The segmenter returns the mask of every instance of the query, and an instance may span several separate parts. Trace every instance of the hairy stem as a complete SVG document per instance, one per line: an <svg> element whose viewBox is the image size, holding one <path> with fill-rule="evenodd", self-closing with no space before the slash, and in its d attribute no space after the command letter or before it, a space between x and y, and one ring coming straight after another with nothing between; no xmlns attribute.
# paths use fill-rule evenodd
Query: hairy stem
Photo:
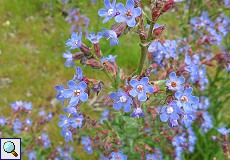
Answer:
<svg viewBox="0 0 230 160"><path fill-rule="evenodd" d="M141 55L139 63L136 74L139 75L142 73L143 68L147 54L147 50L148 46L149 43L152 38L152 33L155 22L151 21L150 24L150 28L148 34L147 41L145 40L141 40L141 45L140 43L141 51Z"/></svg>

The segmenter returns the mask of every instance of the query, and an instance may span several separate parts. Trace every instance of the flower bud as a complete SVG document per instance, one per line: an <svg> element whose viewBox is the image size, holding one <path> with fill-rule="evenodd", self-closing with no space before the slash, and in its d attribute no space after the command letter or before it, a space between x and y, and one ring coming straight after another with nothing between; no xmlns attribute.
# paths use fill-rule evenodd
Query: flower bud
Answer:
<svg viewBox="0 0 230 160"><path fill-rule="evenodd" d="M92 54L92 53L90 49L89 50L89 46L88 48L85 44L83 44L80 46L80 50L87 56L93 55Z"/></svg>
<svg viewBox="0 0 230 160"><path fill-rule="evenodd" d="M94 69L102 69L103 67L101 64L101 63L94 59L89 59L85 61L85 64L90 66Z"/></svg>
<svg viewBox="0 0 230 160"><path fill-rule="evenodd" d="M113 25L112 25L110 29L115 31L117 35L117 37L121 37L120 36L124 31L127 25L127 23L125 22L121 22L123 23L116 23Z"/></svg>
<svg viewBox="0 0 230 160"><path fill-rule="evenodd" d="M97 57L100 58L102 58L102 56L100 48L98 43L95 43L94 45L94 49Z"/></svg>
<svg viewBox="0 0 230 160"><path fill-rule="evenodd" d="M163 32L165 28L165 26L161 26L159 27L155 29L154 29L153 33L154 37L156 37L160 36Z"/></svg>
<svg viewBox="0 0 230 160"><path fill-rule="evenodd" d="M159 18L162 6L162 4L160 3L156 3L156 6L153 8L152 13L152 18L154 21L158 19Z"/></svg>
<svg viewBox="0 0 230 160"><path fill-rule="evenodd" d="M76 52L75 55L74 53L72 57L75 59L81 59L84 55L84 53L82 52Z"/></svg>
<svg viewBox="0 0 230 160"><path fill-rule="evenodd" d="M172 7L175 3L175 1L173 0L168 0L162 9L162 13L164 13L168 11L168 10L172 8Z"/></svg>
<svg viewBox="0 0 230 160"><path fill-rule="evenodd" d="M107 61L106 60L103 64L106 68L112 75L113 76L115 76L117 72L116 68L109 62Z"/></svg>

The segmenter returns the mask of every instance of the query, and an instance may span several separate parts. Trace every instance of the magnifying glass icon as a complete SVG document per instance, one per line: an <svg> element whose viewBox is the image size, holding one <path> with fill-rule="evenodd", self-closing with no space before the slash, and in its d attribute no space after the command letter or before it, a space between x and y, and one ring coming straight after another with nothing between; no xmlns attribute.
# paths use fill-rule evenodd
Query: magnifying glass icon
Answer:
<svg viewBox="0 0 230 160"><path fill-rule="evenodd" d="M15 151L15 146L13 142L9 141L8 141L4 143L3 148L5 152L13 154L16 158L18 155Z"/></svg>

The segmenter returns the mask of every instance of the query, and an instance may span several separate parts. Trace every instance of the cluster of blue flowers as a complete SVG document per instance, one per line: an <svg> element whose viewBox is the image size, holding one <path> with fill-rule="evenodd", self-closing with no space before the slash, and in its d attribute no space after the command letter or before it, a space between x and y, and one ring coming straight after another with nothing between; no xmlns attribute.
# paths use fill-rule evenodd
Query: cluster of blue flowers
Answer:
<svg viewBox="0 0 230 160"><path fill-rule="evenodd" d="M92 154L93 153L92 146L92 142L88 136L84 136L80 137L82 138L81 144L84 145L84 151L88 153L86 154Z"/></svg>
<svg viewBox="0 0 230 160"><path fill-rule="evenodd" d="M21 134L21 132L22 130L27 131L29 126L30 127L31 127L33 123L32 119L29 117L25 118L27 119L20 120L18 116L17 116L12 119L12 126L15 134ZM33 107L31 102L15 101L17 102L10 103L11 109L12 107L13 112L23 112L27 113L24 115L30 114ZM0 118L0 126L4 126L10 124L9 118L4 118L6 117L2 116Z"/></svg>
<svg viewBox="0 0 230 160"><path fill-rule="evenodd" d="M64 159L67 160L72 160L71 155L71 154L74 150L75 149L71 146L65 144L64 147L58 146L56 148L57 153L56 151L55 154L51 156L53 159L58 160Z"/></svg>
<svg viewBox="0 0 230 160"><path fill-rule="evenodd" d="M137 117L144 116L144 114L140 106L141 105L136 105L136 103L134 103L132 98L129 95L137 99L134 101L146 101L150 93L151 95L154 91L154 90L153 86L149 85L148 82L149 82L149 78L148 77L144 77L140 80L134 79L132 79L129 83L132 88L128 93L125 92L120 89L119 89L117 93L115 92L114 92L110 94L110 98L114 100L113 107L115 110L119 110L123 107L124 108L124 112L130 112L133 104L135 105L135 109L134 107L133 111L130 116L133 117Z"/></svg>
<svg viewBox="0 0 230 160"><path fill-rule="evenodd" d="M151 101L150 95L158 92L161 88L166 87L166 94L169 93L163 107L146 107L153 117L159 113L158 109L161 109L159 118L163 122L167 122L171 129L177 125L182 135L177 135L172 139L172 144L175 148L175 155L176 159L181 159L182 150L194 151L194 146L197 139L191 125L193 121L198 117L201 122L201 130L206 132L213 127L212 120L207 110L209 103L206 97L199 98L193 95L193 90L192 86L185 83L186 81L200 87L200 91L205 90L208 83L206 72L206 65L211 63L212 56L210 48L211 44L220 46L230 29L230 19L223 15L217 18L215 22L211 21L206 11L198 18L192 18L190 21L193 27L193 32L192 37L175 40L165 40L160 37L165 26L156 24L155 23L159 16L171 8L173 4L183 0L170 0L165 2L162 10L157 10L157 6L152 10L152 14L155 26L151 26L153 28L151 37L141 37L140 39L145 41L148 47L149 57L156 63L152 64L155 73L160 69L164 70L165 75L161 79L165 79L166 71L170 72L168 80L167 78L165 84L159 87L158 84L149 80L150 74L148 74L148 69L141 74L130 77L125 86L116 85L116 92L112 92L109 96L108 105L113 100L113 109L118 111L123 109L126 114L130 112L130 117L138 117L145 116L141 106L143 102ZM94 52L82 42L82 32L77 33L73 32L70 39L66 41L66 46L70 48L62 55L66 59L65 64L66 67L74 66L74 61L79 58L82 65L89 65L91 68L106 71L111 82L118 77L118 67L115 61L117 56L109 55L105 57L100 50L99 43L102 38L110 39L110 46L120 45L118 38L126 28L138 25L138 16L141 20L142 9L139 6L139 1L127 0L125 5L121 3L116 4L116 0L104 0L104 6L106 7L99 10L97 15L104 17L103 24L114 18L117 23L109 30L102 28L102 31L97 33L91 32L85 37L94 45ZM71 81L67 82L68 90L61 84L55 87L58 92L56 98L64 104L65 100L68 100L68 107L61 109L69 115L60 115L61 120L57 125L62 128L61 135L65 137L66 142L73 140L72 135L76 134L76 128L81 128L83 124L88 123L84 119L84 114L80 112L80 105L88 100L90 91L99 93L102 87L102 83L97 82L84 76L81 68L76 67L76 73ZM82 136L82 142L85 152L92 154L92 149L94 141L87 136ZM102 156L101 159L106 160L120 159L126 160L127 156L120 151L113 152L107 157ZM105 110L102 114L99 125L103 127L103 120L108 120L109 110ZM146 154L146 159L162 159L162 154ZM191 39L199 39L195 50L190 46ZM76 52L73 54L68 50L80 49L81 52ZM221 128L219 132L228 133L227 129ZM150 27L142 25L143 32ZM107 130L103 130L102 133L107 135ZM151 128L151 125L147 125L145 129ZM97 122L91 124L97 126ZM183 61L174 61L179 59ZM176 73L181 76L177 77ZM157 12L153 12L155 8Z"/></svg>
<svg viewBox="0 0 230 160"><path fill-rule="evenodd" d="M65 89L61 83L60 85L55 87L58 92L56 98L64 104L64 100L68 99L69 106L65 108L61 109L70 115L68 117L62 114L60 117L61 121L57 125L62 128L61 133L61 135L65 137L65 141L68 142L68 141L72 141L72 131L71 133L72 128L81 128L83 123L84 118L82 114L81 113L77 111L78 106L83 102L85 102L88 98L88 93L86 92L87 88L87 84L83 81L82 82L83 74L81 68L77 67L76 68L76 73L73 78L73 79L67 82L67 87L68 85L69 89ZM71 114L72 116L71 118L70 116Z"/></svg>
<svg viewBox="0 0 230 160"><path fill-rule="evenodd" d="M31 111L33 107L31 102L15 101L17 102L10 103L11 108L15 111Z"/></svg>
<svg viewBox="0 0 230 160"><path fill-rule="evenodd" d="M51 140L50 142L49 136L45 133L47 132L43 132L41 136L40 137L40 142L43 146L45 148L49 148L50 146Z"/></svg>
<svg viewBox="0 0 230 160"><path fill-rule="evenodd" d="M135 18L139 16L140 16L142 11L140 7L138 7L134 8L134 4L135 5L133 0L127 0L126 2L126 6L125 6L121 3L116 4L116 0L114 0L111 4L110 0L104 0L104 4L106 8L101 9L98 11L98 15L105 18L103 21L103 23L107 22L109 20L115 17L115 21L119 23L122 22L126 22L129 27L134 27L136 23L136 22Z"/></svg>
<svg viewBox="0 0 230 160"><path fill-rule="evenodd" d="M162 108L161 111L160 117L161 121L166 122L168 122L169 126L173 127L178 125L178 120L181 116L181 122L187 127L189 127L194 119L196 118L195 111L196 108L194 107L199 101L198 97L194 96L191 95L193 90L191 87L184 89L183 83L185 82L185 77L179 77L178 79L175 72L171 72L169 75L169 79L166 80L166 85L168 89L175 92L175 95L174 95L177 100L174 100L167 105Z"/></svg>
<svg viewBox="0 0 230 160"><path fill-rule="evenodd" d="M190 22L193 26L194 34L198 34L201 38L200 39L201 43L206 43L207 45L211 44L215 44L219 46L222 44L222 41L225 36L226 36L230 29L230 19L223 14L222 14L214 21L210 20L208 13L204 11L205 12L202 12L201 16L197 18L196 17L191 19Z"/></svg>

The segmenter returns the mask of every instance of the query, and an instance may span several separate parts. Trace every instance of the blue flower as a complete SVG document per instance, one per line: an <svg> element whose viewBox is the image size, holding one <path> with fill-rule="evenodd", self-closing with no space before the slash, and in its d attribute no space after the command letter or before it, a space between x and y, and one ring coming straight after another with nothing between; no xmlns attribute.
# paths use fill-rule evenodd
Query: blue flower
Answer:
<svg viewBox="0 0 230 160"><path fill-rule="evenodd" d="M154 54L154 59L152 59L156 62L158 62L156 63L160 66L162 66L162 61L164 57L164 54L160 51L156 52Z"/></svg>
<svg viewBox="0 0 230 160"><path fill-rule="evenodd" d="M108 55L108 57L105 57L101 58L100 62L101 60L101 63L103 63L107 61L113 63L114 63L117 56L118 55L112 56L114 55Z"/></svg>
<svg viewBox="0 0 230 160"><path fill-rule="evenodd" d="M179 107L183 107L183 108L186 113L191 113L189 112L194 111L194 107L193 106L194 104L198 104L199 102L199 98L195 96L192 96L191 94L193 90L192 88L187 88L183 91L185 92L178 91L175 93L175 97L178 99L177 104Z"/></svg>
<svg viewBox="0 0 230 160"><path fill-rule="evenodd" d="M181 85L185 82L185 78L183 77L177 78L176 74L175 72L171 72L169 75L169 79L166 80L166 86L168 86L168 89L171 90L176 91L180 91L184 90L184 86Z"/></svg>
<svg viewBox="0 0 230 160"><path fill-rule="evenodd" d="M179 136L177 134L172 140L172 145L176 147L178 147L182 145L183 146L185 142L186 144L186 138L183 136L185 136L184 132L183 134Z"/></svg>
<svg viewBox="0 0 230 160"><path fill-rule="evenodd" d="M189 149L188 147L189 151L190 152L194 152L194 146L196 143L197 138L194 132L190 126L187 131L188 131L188 141Z"/></svg>
<svg viewBox="0 0 230 160"><path fill-rule="evenodd" d="M80 48L80 47L82 43L81 41L82 33L81 31L78 36L78 33L73 32L71 35L71 39L67 40L66 42L66 46L70 47L70 49Z"/></svg>
<svg viewBox="0 0 230 160"><path fill-rule="evenodd" d="M22 123L20 120L16 119L12 124L13 124L13 127L15 134L20 134L21 133Z"/></svg>
<svg viewBox="0 0 230 160"><path fill-rule="evenodd" d="M147 99L147 95L145 94L149 93L149 94L154 92L154 88L148 84L149 78L147 77L143 77L139 82L137 79L133 79L130 81L130 85L133 87L132 90L128 91L130 92L128 93L134 97L138 96L138 100L141 101L146 101Z"/></svg>
<svg viewBox="0 0 230 160"><path fill-rule="evenodd" d="M86 154L92 154L93 153L92 148L89 144L88 146L86 146L84 147L84 151L88 153Z"/></svg>
<svg viewBox="0 0 230 160"><path fill-rule="evenodd" d="M115 110L119 110L123 107L124 107L124 111L126 112L130 112L131 108L132 103L133 105L133 100L123 91L119 89L117 93L114 92L109 95L109 97L115 100L114 105L113 103L113 107Z"/></svg>
<svg viewBox="0 0 230 160"><path fill-rule="evenodd" d="M74 121L74 123L72 125L73 128L81 128L82 126L82 122L84 119L83 115L79 115L78 113L73 113Z"/></svg>
<svg viewBox="0 0 230 160"><path fill-rule="evenodd" d="M70 67L70 66L74 67L74 59L72 53L69 51L67 49L65 54L64 52L62 56L64 56L62 57L66 59L65 65L66 67Z"/></svg>
<svg viewBox="0 0 230 160"><path fill-rule="evenodd" d="M100 158L100 160L109 160L109 158L108 158L103 155L101 155Z"/></svg>
<svg viewBox="0 0 230 160"><path fill-rule="evenodd" d="M197 116L193 113L189 113L187 114L183 114L183 115L181 120L182 124L183 122L186 128L190 127L193 121L196 117Z"/></svg>
<svg viewBox="0 0 230 160"><path fill-rule="evenodd" d="M81 81L83 77L83 72L81 68L80 67L76 67L76 74L74 74L73 80L75 80L77 82Z"/></svg>
<svg viewBox="0 0 230 160"><path fill-rule="evenodd" d="M0 126L4 126L5 125L7 121L4 116L1 116L0 119Z"/></svg>
<svg viewBox="0 0 230 160"><path fill-rule="evenodd" d="M85 37L89 40L94 44L97 44L102 37L103 33L102 32L98 32L96 36L94 32L91 32L89 36Z"/></svg>
<svg viewBox="0 0 230 160"><path fill-rule="evenodd" d="M43 110L42 110L38 112L39 116L45 116L46 114L47 113Z"/></svg>
<svg viewBox="0 0 230 160"><path fill-rule="evenodd" d="M116 10L115 6L116 4L116 0L114 0L112 4L111 5L110 0L104 0L104 4L106 8L103 8L98 11L98 15L102 17L106 17L105 18L103 21L103 23L105 23L116 15Z"/></svg>
<svg viewBox="0 0 230 160"><path fill-rule="evenodd" d="M58 92L57 96L56 94L56 99L63 102L61 103L64 104L65 99L66 99L63 95L64 88L62 84L58 85L60 86L55 86L55 88Z"/></svg>
<svg viewBox="0 0 230 160"><path fill-rule="evenodd" d="M69 128L67 127L72 126L74 128L76 128L75 120L77 119L73 118L69 118L65 115L60 115L60 118L61 120L58 124L59 127L64 128Z"/></svg>
<svg viewBox="0 0 230 160"><path fill-rule="evenodd" d="M74 106L78 104L79 100L83 102L84 102L88 99L88 95L85 91L86 87L87 89L87 85L86 83L82 81L78 84L77 84L73 81L71 80L67 82L67 86L70 88L63 91L63 96L66 98L70 98L69 104L72 106Z"/></svg>
<svg viewBox="0 0 230 160"><path fill-rule="evenodd" d="M61 109L67 113L74 114L72 113L77 113L77 111L75 107L69 106L65 108L63 108Z"/></svg>
<svg viewBox="0 0 230 160"><path fill-rule="evenodd" d="M178 126L179 122L178 124L178 121L171 118L169 118L168 123L168 125L172 128L176 126Z"/></svg>
<svg viewBox="0 0 230 160"><path fill-rule="evenodd" d="M165 106L161 109L161 113L160 118L162 122L167 122L169 118L173 118L171 119L176 120L180 117L179 116L178 114L182 114L182 112L177 105L177 101L173 100L175 101L173 101L169 104L166 106Z"/></svg>
<svg viewBox="0 0 230 160"><path fill-rule="evenodd" d="M23 107L23 102L21 101L15 101L17 102L10 103L10 107L11 106L13 110L18 111L16 110L21 110Z"/></svg>
<svg viewBox="0 0 230 160"><path fill-rule="evenodd" d="M165 58L167 59L171 57L175 59L177 54L176 53L177 44L175 40L169 41L171 40L166 40L164 44L163 44L165 48L165 52L166 50L165 54Z"/></svg>
<svg viewBox="0 0 230 160"><path fill-rule="evenodd" d="M230 0L225 0L224 2L224 6L227 7L230 5Z"/></svg>
<svg viewBox="0 0 230 160"><path fill-rule="evenodd" d="M153 52L162 51L162 53L166 51L161 42L157 41L155 42L153 42L149 45L148 50L148 51L152 53Z"/></svg>
<svg viewBox="0 0 230 160"><path fill-rule="evenodd" d="M43 147L46 148L50 147L50 140L47 134L44 132L41 136L42 144L43 142Z"/></svg>
<svg viewBox="0 0 230 160"><path fill-rule="evenodd" d="M208 112L206 111L205 110L202 114L202 118L204 119L203 123L201 124L201 128L205 133L209 131L209 129L213 128L212 119Z"/></svg>
<svg viewBox="0 0 230 160"><path fill-rule="evenodd" d="M127 160L127 156L122 153L124 152L119 151L118 152L114 152L110 153L110 158L111 156L110 160Z"/></svg>
<svg viewBox="0 0 230 160"><path fill-rule="evenodd" d="M138 108L134 108L133 112L130 114L131 117L136 118L142 117L145 116L145 115L141 108L139 106Z"/></svg>
<svg viewBox="0 0 230 160"><path fill-rule="evenodd" d="M146 156L146 160L158 160L158 159L155 154L147 154Z"/></svg>
<svg viewBox="0 0 230 160"><path fill-rule="evenodd" d="M120 14L115 17L115 21L119 23L122 22L126 22L129 27L134 27L136 23L135 18L139 16L140 16L142 11L140 7L134 8L134 1L132 0L127 0L126 4L126 8L122 3L118 3L116 6L116 7Z"/></svg>
<svg viewBox="0 0 230 160"><path fill-rule="evenodd" d="M29 160L36 160L37 159L36 156L36 152L32 151L26 154L27 155Z"/></svg>
<svg viewBox="0 0 230 160"><path fill-rule="evenodd" d="M32 110L32 103L30 102L24 102L24 109L28 110Z"/></svg>
<svg viewBox="0 0 230 160"><path fill-rule="evenodd" d="M222 127L217 128L217 131L223 135L228 135L229 132L230 134L230 128L228 129L227 130L225 126L224 126Z"/></svg>
<svg viewBox="0 0 230 160"><path fill-rule="evenodd" d="M47 122L48 121L52 119L53 117L53 113L52 112L48 113L48 115L46 117Z"/></svg>
<svg viewBox="0 0 230 160"><path fill-rule="evenodd" d="M102 117L108 117L110 112L109 110L105 110L101 113Z"/></svg>
<svg viewBox="0 0 230 160"><path fill-rule="evenodd" d="M82 144L86 146L90 145L92 143L89 137L87 136L82 136L81 139L82 139L81 144Z"/></svg>
<svg viewBox="0 0 230 160"><path fill-rule="evenodd" d="M108 39L110 39L110 46L115 46L117 43L118 47L120 44L119 40L118 40L116 32L113 30L101 29L104 31L103 36L104 37Z"/></svg>
<svg viewBox="0 0 230 160"><path fill-rule="evenodd" d="M25 121L28 126L32 126L32 122L34 122L29 118L27 118L26 121Z"/></svg>
<svg viewBox="0 0 230 160"><path fill-rule="evenodd" d="M73 141L72 136L72 132L71 132L65 128L64 127L61 131L61 135L65 137L65 141L68 142L69 141Z"/></svg>
<svg viewBox="0 0 230 160"><path fill-rule="evenodd" d="M105 110L101 113L102 117L101 119L100 117L100 122L103 123L103 120L108 120L108 118L110 111L109 110Z"/></svg>

